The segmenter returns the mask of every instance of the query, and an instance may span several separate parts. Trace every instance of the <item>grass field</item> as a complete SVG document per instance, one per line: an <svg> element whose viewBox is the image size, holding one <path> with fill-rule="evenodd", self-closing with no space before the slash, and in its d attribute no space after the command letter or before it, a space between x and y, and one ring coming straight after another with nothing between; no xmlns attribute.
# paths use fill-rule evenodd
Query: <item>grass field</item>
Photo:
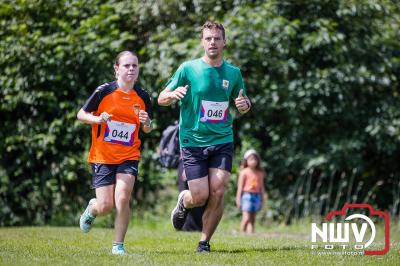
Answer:
<svg viewBox="0 0 400 266"><path fill-rule="evenodd" d="M128 231L126 239L126 248L130 255L125 256L112 256L110 252L113 235L113 230L95 227L90 233L86 234L81 233L78 227L24 227L0 228L0 265L155 265L400 265L400 248L397 227L393 229L391 251L384 256L319 255L311 252L307 223L286 227L277 225L266 228L259 227L258 233L251 236L239 235L236 230L237 224L236 221L230 223L223 222L211 241L212 253L207 255L194 253L199 236L198 233L175 232L168 223L160 222L132 223Z"/></svg>

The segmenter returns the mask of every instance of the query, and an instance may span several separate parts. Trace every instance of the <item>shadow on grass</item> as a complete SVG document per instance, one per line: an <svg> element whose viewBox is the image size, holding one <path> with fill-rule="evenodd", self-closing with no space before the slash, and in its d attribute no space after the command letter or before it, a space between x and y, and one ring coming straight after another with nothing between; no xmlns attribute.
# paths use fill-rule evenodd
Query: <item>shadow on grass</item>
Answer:
<svg viewBox="0 0 400 266"><path fill-rule="evenodd" d="M214 253L238 253L257 252L268 252L285 251L289 251L302 250L306 249L306 247L298 246L290 246L286 247L271 247L259 248L233 249L220 249L212 251Z"/></svg>
<svg viewBox="0 0 400 266"><path fill-rule="evenodd" d="M287 251L306 250L306 247L298 246L290 246L286 247L276 247L254 248L242 248L234 249L236 248L230 249L211 249L211 254L239 254L244 253L261 252L263 253L268 252ZM182 250L178 250L174 249L175 250L150 250L152 251L146 250L148 251L142 250L135 250L129 251L129 254L150 254L150 253L162 255L189 255L198 254L194 248L193 251Z"/></svg>

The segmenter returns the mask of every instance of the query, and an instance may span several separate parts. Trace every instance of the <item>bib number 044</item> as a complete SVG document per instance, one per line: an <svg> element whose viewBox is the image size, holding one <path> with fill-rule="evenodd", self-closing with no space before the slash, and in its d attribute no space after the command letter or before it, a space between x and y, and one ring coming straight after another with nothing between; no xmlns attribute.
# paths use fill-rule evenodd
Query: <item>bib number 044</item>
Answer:
<svg viewBox="0 0 400 266"><path fill-rule="evenodd" d="M133 144L135 129L136 131L136 124L132 124L123 122L115 121L107 121L107 126L105 130L104 141L127 146L131 146Z"/></svg>

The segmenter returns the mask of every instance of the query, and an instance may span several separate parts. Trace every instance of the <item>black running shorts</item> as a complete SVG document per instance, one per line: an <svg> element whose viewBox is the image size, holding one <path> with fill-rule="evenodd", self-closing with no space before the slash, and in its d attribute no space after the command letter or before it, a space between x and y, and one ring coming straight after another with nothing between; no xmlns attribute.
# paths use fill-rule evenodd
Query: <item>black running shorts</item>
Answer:
<svg viewBox="0 0 400 266"><path fill-rule="evenodd" d="M188 181L208 176L209 168L215 168L225 170L231 173L232 167L232 162L234 146L233 143L229 143L219 144L211 146L203 147L182 147L181 150L186 177Z"/></svg>

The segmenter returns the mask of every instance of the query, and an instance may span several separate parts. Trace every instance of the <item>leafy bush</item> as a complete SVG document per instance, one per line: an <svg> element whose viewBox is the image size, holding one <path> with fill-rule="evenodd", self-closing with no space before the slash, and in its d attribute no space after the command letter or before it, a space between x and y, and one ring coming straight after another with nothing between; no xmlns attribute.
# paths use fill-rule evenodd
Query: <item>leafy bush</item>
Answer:
<svg viewBox="0 0 400 266"><path fill-rule="evenodd" d="M400 128L399 93L400 9L394 2L366 0L358 1L213 1L81 1L6 1L0 3L1 24L0 39L0 86L1 137L0 153L0 225L39 224L49 223L72 224L90 196L90 170L86 162L90 141L90 128L76 121L76 113L96 86L113 78L112 66L115 55L121 50L132 49L138 51L141 68L140 84L151 92L154 100L165 82L182 61L202 55L199 45L199 28L208 18L220 20L227 29L227 57L241 68L254 105L252 112L238 117L234 125L238 159L246 147L256 145L265 161L268 174L266 188L269 193L272 216L283 221L309 214L311 209L317 214L349 200L366 201L399 215L400 171L397 159L399 152ZM155 107L156 130L145 138L139 177L134 192L137 206L144 209L156 209L174 179L174 172L164 172L157 163L156 152L161 131L177 118L178 108ZM234 173L226 201L232 202L236 182ZM238 214L232 209L227 209L232 215ZM316 201L323 205L314 209Z"/></svg>

